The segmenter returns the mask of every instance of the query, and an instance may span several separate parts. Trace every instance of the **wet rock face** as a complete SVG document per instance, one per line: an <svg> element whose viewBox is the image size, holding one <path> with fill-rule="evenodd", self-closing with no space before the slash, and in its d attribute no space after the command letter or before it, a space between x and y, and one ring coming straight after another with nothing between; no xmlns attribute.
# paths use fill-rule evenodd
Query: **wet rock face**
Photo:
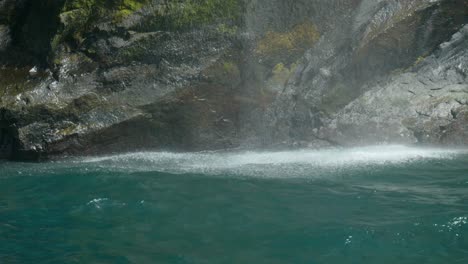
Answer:
<svg viewBox="0 0 468 264"><path fill-rule="evenodd" d="M468 58L468 26L465 26L447 42L442 43L437 51L432 55L422 59L408 71L400 74L395 74L388 80L374 87L340 111L329 125L322 129L323 136L329 137L343 144L357 144L383 142L422 143L451 145L466 144L466 118L468 94L467 64Z"/></svg>
<svg viewBox="0 0 468 264"><path fill-rule="evenodd" d="M9 17L9 15L11 11L11 3L9 3L13 1L2 0L1 2L0 0L0 53L6 50L9 45L10 45L11 41Z"/></svg>
<svg viewBox="0 0 468 264"><path fill-rule="evenodd" d="M313 147L384 142L466 144L466 108L467 59L466 27L461 29L468 21L468 0L381 0L282 1L250 0L201 0L196 4L192 1L131 0L119 1L71 0L56 1L0 0L0 112L0 129L4 144L0 156L21 159L35 159L49 156L105 153L149 149L180 150L188 151L242 147Z"/></svg>
<svg viewBox="0 0 468 264"><path fill-rule="evenodd" d="M181 6L185 3L165 5L163 1L156 0L114 1L104 5L102 1L67 0L63 1L12 1L2 0L0 7L0 42L4 53L0 57L0 108L5 114L0 117L0 123L8 129L8 138L13 141L10 154L1 154L18 159L34 159L56 155L90 154L149 149L195 150L225 148L237 145L235 135L237 105L230 99L235 97L235 89L240 83L238 47L236 33L237 27L237 0L229 0L220 7L222 1L208 0L201 5ZM191 7L197 16L187 17L185 13L187 7ZM217 12L207 12L214 8L218 8Z"/></svg>
<svg viewBox="0 0 468 264"><path fill-rule="evenodd" d="M10 44L11 42L10 31L8 27L4 25L0 25L0 52L6 50Z"/></svg>
<svg viewBox="0 0 468 264"><path fill-rule="evenodd" d="M412 72L412 67L427 57L440 51L440 44L447 41L467 22L467 1L398 1L361 1L348 10L347 15L335 19L333 29L321 31L322 37L305 55L298 63L283 89L265 112L264 130L271 131L265 140L272 143L283 142L287 145L305 145L312 141L326 141L332 144L362 144L376 142L436 142L432 140L416 140L407 135L413 133L400 128L401 119L395 119L393 125L383 128L380 123L372 120L376 118L384 117L386 113L405 105L406 100L396 101L394 106L387 105L377 112L361 115L370 125L355 127L351 125L360 121L353 117L359 108L345 107L350 103L365 96L366 92L377 90L380 84L395 76L395 72ZM337 113L350 112L348 125L338 126L335 121ZM326 132L331 127L339 133L346 134L346 138L339 139ZM399 111L401 114L399 118L410 117L412 112ZM398 97L402 96L400 91L393 90L387 93ZM423 100L417 103L422 106L428 104L428 100ZM429 68L413 74L419 76ZM386 134L398 134L398 138ZM447 83L458 83L453 79ZM456 53L462 51L458 47ZM445 61L455 60L450 58Z"/></svg>

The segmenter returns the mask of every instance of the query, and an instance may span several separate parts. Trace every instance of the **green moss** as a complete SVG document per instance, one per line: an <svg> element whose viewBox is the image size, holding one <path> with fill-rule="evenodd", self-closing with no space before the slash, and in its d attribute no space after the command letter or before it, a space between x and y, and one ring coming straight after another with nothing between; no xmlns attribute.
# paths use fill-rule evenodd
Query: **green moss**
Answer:
<svg viewBox="0 0 468 264"><path fill-rule="evenodd" d="M236 35L238 31L238 27L234 25L235 26L228 25L224 23L223 23L219 25L218 26L217 31L222 34L225 35L232 36Z"/></svg>
<svg viewBox="0 0 468 264"><path fill-rule="evenodd" d="M115 14L114 15L114 21L120 21L129 16L136 11L140 10L143 6L143 5L148 3L150 1L148 0L121 0L121 4L117 6L117 10Z"/></svg>
<svg viewBox="0 0 468 264"><path fill-rule="evenodd" d="M100 21L108 21L116 23L119 22L136 11L140 9L151 0L66 0L64 6L60 15L60 19L63 27L61 31L56 35L52 42L52 46L54 49L57 45L66 40L73 40L79 44L84 39L83 35L91 29L93 25Z"/></svg>
<svg viewBox="0 0 468 264"><path fill-rule="evenodd" d="M297 68L297 64L295 63L291 64L291 66L289 67L282 63L277 63L279 64L276 64L272 71L272 74L271 81L273 84L282 86L286 83L291 75L295 70Z"/></svg>
<svg viewBox="0 0 468 264"><path fill-rule="evenodd" d="M116 15L122 12L128 14L136 11L142 8L144 4L148 4L150 0L66 0L63 11L65 12L73 10L83 10L89 13L105 15ZM95 17L94 19L99 19L99 17Z"/></svg>
<svg viewBox="0 0 468 264"><path fill-rule="evenodd" d="M141 8L143 4L145 4L149 2L148 0L123 0L120 6L122 8L126 10L135 11Z"/></svg>
<svg viewBox="0 0 468 264"><path fill-rule="evenodd" d="M157 9L153 23L153 27L169 30L182 30L209 24L220 23L220 30L229 33L237 29L233 26L228 26L228 24L235 24L240 17L242 9L241 0L175 0L169 2Z"/></svg>
<svg viewBox="0 0 468 264"><path fill-rule="evenodd" d="M233 64L235 63L229 62L224 62L223 65L223 71L226 73L231 73L237 71L238 71L237 65Z"/></svg>
<svg viewBox="0 0 468 264"><path fill-rule="evenodd" d="M82 34L85 30L89 21L89 17L90 15L89 10L81 9L76 9L61 13L60 16L61 23L63 27L59 32L59 33L55 35L51 42L51 46L53 50L63 41L68 38L74 39L77 43L78 42L82 41Z"/></svg>
<svg viewBox="0 0 468 264"><path fill-rule="evenodd" d="M230 82L236 82L240 80L240 71L238 65L233 62L229 62L231 61L227 62L224 62L223 65L223 77Z"/></svg>
<svg viewBox="0 0 468 264"><path fill-rule="evenodd" d="M54 51L60 44L65 42L74 43L80 45L86 37L86 34L92 30L94 26L100 22L118 23L135 12L144 8L154 11L153 15L146 16L146 20L139 24L137 30L146 31L156 31L163 30L176 31L185 30L204 25L218 25L217 30L221 34L234 35L237 31L237 23L242 12L242 0L183 0L161 1L162 3L158 5L144 6L149 4L152 0L66 0L60 15L62 27L53 39L51 44Z"/></svg>
<svg viewBox="0 0 468 264"><path fill-rule="evenodd" d="M222 70L220 73L219 79L223 80L227 80L227 82L230 82L235 81L235 82L240 79L240 72L239 67L235 63L231 61L227 61L222 64Z"/></svg>
<svg viewBox="0 0 468 264"><path fill-rule="evenodd" d="M241 77L241 73L237 63L231 60L227 59L228 60L222 60L216 63L207 69L205 70L204 74L211 82L223 85L230 86L236 86L240 81Z"/></svg>

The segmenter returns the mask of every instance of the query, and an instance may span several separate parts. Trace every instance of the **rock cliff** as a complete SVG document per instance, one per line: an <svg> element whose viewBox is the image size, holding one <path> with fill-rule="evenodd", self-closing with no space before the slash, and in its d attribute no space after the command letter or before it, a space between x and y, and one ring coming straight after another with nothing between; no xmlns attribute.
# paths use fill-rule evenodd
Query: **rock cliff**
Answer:
<svg viewBox="0 0 468 264"><path fill-rule="evenodd" d="M468 100L468 0L329 0L325 1L243 0L67 0L45 1L23 0L0 0L0 158L37 159L55 156L94 154L153 149L179 151L191 151L246 147L312 147L382 143L411 143L453 145L467 144Z"/></svg>

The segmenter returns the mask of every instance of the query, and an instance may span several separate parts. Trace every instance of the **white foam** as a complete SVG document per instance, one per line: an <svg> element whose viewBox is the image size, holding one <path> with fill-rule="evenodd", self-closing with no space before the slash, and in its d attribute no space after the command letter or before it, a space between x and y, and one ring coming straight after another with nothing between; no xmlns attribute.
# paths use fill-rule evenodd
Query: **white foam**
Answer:
<svg viewBox="0 0 468 264"><path fill-rule="evenodd" d="M83 164L96 165L102 168L135 171L156 171L173 173L177 174L186 173L215 174L230 174L252 176L275 177L291 177L309 174L315 170L324 169L328 170L377 165L405 163L433 159L449 159L461 154L467 154L467 150L455 150L432 148L420 148L397 145L388 145L384 146L378 146L338 149L307 150L268 152L212 152L190 153L142 152L102 157L85 158L76 162Z"/></svg>

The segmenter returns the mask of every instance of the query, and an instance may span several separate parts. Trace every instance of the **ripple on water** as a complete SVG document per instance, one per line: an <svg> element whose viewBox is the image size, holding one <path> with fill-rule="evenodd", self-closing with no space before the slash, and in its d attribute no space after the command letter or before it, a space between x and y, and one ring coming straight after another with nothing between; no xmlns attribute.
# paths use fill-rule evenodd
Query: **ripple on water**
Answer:
<svg viewBox="0 0 468 264"><path fill-rule="evenodd" d="M466 151L392 146L377 146L362 148L268 152L138 153L110 156L73 159L38 164L0 163L0 235L0 259L13 263L40 263L38 256L43 257L45 264L52 258L58 263L104 263L340 263L465 263L468 249L468 195L466 181L468 167ZM265 180L258 177L275 178Z"/></svg>

